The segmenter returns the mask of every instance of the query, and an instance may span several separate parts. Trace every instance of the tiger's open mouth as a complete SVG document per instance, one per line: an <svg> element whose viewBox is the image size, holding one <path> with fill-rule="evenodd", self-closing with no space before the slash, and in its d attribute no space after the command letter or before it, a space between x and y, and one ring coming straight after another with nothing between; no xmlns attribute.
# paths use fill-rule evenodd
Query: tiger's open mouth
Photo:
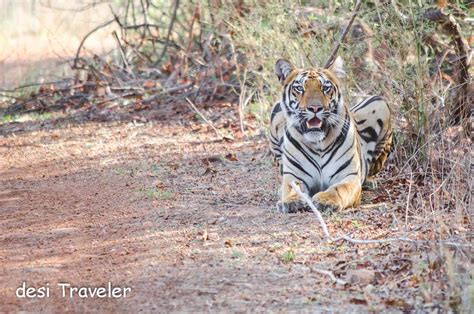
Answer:
<svg viewBox="0 0 474 314"><path fill-rule="evenodd" d="M306 127L307 125L308 130L317 129L321 129L322 123L322 122L319 118L315 116L316 117L314 117L306 122Z"/></svg>

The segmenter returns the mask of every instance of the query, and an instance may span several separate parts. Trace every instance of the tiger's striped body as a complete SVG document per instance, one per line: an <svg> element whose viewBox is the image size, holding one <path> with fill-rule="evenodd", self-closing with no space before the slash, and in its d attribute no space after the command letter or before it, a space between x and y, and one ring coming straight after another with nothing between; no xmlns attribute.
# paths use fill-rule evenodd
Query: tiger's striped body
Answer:
<svg viewBox="0 0 474 314"><path fill-rule="evenodd" d="M373 96L350 108L345 105L339 90L339 84L335 75L340 69L325 70L321 69L300 70L294 68L288 61L278 60L276 67L276 71L284 86L281 102L277 102L272 110L270 139L272 152L279 163L282 177L282 196L278 206L282 212L295 211L304 206L300 201L298 195L290 188L290 182L296 180L320 207L342 209L356 205L360 202L362 185L366 179L380 171L387 158L391 143L390 108L380 97Z"/></svg>

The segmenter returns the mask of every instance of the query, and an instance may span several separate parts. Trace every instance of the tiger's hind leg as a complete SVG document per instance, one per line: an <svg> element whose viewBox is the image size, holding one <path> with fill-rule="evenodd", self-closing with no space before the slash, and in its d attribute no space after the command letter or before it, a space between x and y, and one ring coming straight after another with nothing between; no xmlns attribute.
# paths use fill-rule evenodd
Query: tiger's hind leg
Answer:
<svg viewBox="0 0 474 314"><path fill-rule="evenodd" d="M375 159L371 165L368 175L372 177L376 175L380 171L381 171L387 160L390 154L392 146L392 130L390 129L385 135L377 144L376 151L376 155Z"/></svg>
<svg viewBox="0 0 474 314"><path fill-rule="evenodd" d="M361 145L363 158L366 163L365 177L372 177L378 173L383 167L387 159L391 149L392 143L392 132L391 119L392 113L386 101L382 98L378 96L372 96L355 105L350 108L350 112L354 118L358 132Z"/></svg>

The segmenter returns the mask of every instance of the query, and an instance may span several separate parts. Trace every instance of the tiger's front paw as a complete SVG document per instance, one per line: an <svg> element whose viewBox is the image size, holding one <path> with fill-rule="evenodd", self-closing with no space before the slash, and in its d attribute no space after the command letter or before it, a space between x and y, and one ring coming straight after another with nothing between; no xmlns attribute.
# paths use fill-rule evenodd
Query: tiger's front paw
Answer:
<svg viewBox="0 0 474 314"><path fill-rule="evenodd" d="M277 211L281 213L294 213L307 210L306 207L307 207L305 203L299 200L295 200L295 201L286 202L278 201L277 204Z"/></svg>
<svg viewBox="0 0 474 314"><path fill-rule="evenodd" d="M329 212L337 210L341 207L337 199L334 198L330 193L324 192L320 192L316 194L312 198L318 210L325 212L327 211Z"/></svg>

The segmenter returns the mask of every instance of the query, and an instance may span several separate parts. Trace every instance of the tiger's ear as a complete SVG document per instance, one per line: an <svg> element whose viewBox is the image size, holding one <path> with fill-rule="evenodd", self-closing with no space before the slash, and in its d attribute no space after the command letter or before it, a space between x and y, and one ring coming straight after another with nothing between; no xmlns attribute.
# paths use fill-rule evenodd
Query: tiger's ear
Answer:
<svg viewBox="0 0 474 314"><path fill-rule="evenodd" d="M341 57L339 55L332 63L329 67L329 70L338 78L342 78L346 77L346 73L344 70L343 61Z"/></svg>
<svg viewBox="0 0 474 314"><path fill-rule="evenodd" d="M283 83L289 75L295 68L293 64L292 63L288 61L283 59L278 59L275 65L275 72L280 82L283 84Z"/></svg>

